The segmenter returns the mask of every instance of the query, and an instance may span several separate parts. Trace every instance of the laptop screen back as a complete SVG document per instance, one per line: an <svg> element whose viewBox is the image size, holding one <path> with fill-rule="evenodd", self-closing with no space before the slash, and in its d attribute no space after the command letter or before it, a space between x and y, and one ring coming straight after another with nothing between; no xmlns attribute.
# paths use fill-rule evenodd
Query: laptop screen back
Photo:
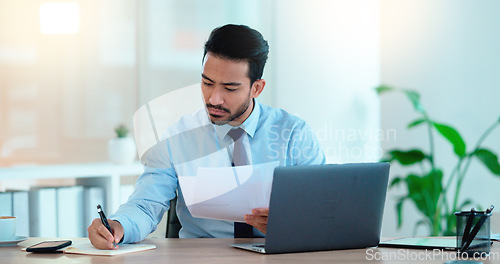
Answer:
<svg viewBox="0 0 500 264"><path fill-rule="evenodd" d="M388 180L389 163L365 163L363 164L337 164L285 167L279 167L275 169L270 203L270 210L267 229L265 249L266 253L278 253L371 247L378 245L379 241Z"/></svg>

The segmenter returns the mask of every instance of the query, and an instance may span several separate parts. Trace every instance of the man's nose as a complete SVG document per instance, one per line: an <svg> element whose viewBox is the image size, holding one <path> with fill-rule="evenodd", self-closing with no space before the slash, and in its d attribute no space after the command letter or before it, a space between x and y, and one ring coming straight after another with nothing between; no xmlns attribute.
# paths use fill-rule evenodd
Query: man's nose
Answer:
<svg viewBox="0 0 500 264"><path fill-rule="evenodd" d="M223 96L223 92L222 92L220 87L215 87L217 88L214 88L211 95L210 96L209 100L210 104L215 105L222 105L224 102Z"/></svg>

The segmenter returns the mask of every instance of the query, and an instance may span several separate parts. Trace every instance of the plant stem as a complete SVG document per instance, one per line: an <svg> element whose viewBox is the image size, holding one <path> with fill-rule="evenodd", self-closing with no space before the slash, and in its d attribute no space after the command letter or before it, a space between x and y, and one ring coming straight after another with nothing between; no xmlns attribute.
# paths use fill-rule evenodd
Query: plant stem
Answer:
<svg viewBox="0 0 500 264"><path fill-rule="evenodd" d="M441 222L441 216L440 211L441 213L441 207L440 209L439 202L438 204L435 211L433 218L433 225L432 230L433 228L432 236L438 236L440 232Z"/></svg>
<svg viewBox="0 0 500 264"><path fill-rule="evenodd" d="M464 159L465 158L460 158L457 164L454 168L449 178L443 191L446 193L450 186L456 174L457 176L460 169L460 168Z"/></svg>
<svg viewBox="0 0 500 264"><path fill-rule="evenodd" d="M447 191L449 190L450 186L452 183L456 175L457 179L460 172L460 169L463 163L464 158L461 157L458 162L451 174L446 184L443 189L442 194L443 195L442 198L443 198L441 202L445 205L446 210L445 211L445 215L447 215L450 213L447 200ZM452 212L456 212L456 208L455 204L452 208Z"/></svg>
<svg viewBox="0 0 500 264"><path fill-rule="evenodd" d="M457 211L457 207L458 199L462 183L465 177L467 171L470 165L471 157L472 156L467 156L467 160L465 165L462 171L458 173L458 175L455 193L453 205L453 211Z"/></svg>
<svg viewBox="0 0 500 264"><path fill-rule="evenodd" d="M480 145L486 138L500 123L499 121L496 121L485 131L478 141L474 150L475 152L478 148L479 150Z"/></svg>
<svg viewBox="0 0 500 264"><path fill-rule="evenodd" d="M432 130L433 125L426 112L423 112L424 119L425 119L428 126L429 142L430 146L430 150L429 161L430 161L432 170L436 169L435 168L434 161L434 142Z"/></svg>
<svg viewBox="0 0 500 264"><path fill-rule="evenodd" d="M445 219L448 219L449 214L455 212L456 208L455 207L451 208L452 210L450 213L450 207L448 206L447 193L449 189L455 175L458 175L458 173L462 164L463 158L460 158L457 164L451 174L446 184L443 188L440 199L438 203L444 206L444 214ZM449 225L446 220L446 229L448 229Z"/></svg>
<svg viewBox="0 0 500 264"><path fill-rule="evenodd" d="M456 187L454 200L453 205L453 210L456 211L458 200L458 198L462 182L464 179L467 171L469 167L472 160L472 154L476 152L479 148L481 144L486 138L500 123L497 121L495 121L481 136L473 150L470 154L466 156L467 161L461 173L458 173L457 185Z"/></svg>
<svg viewBox="0 0 500 264"><path fill-rule="evenodd" d="M443 193L444 192L441 192L436 205L435 209L434 214L430 216L431 218L431 222L432 236L436 236L439 235L441 224L441 211L440 200L442 199ZM425 121L426 121L428 130L429 138L430 151L429 160L432 172L436 171L436 169L434 161L434 157L435 151L433 134L432 132L433 124L432 122L425 111L422 113Z"/></svg>

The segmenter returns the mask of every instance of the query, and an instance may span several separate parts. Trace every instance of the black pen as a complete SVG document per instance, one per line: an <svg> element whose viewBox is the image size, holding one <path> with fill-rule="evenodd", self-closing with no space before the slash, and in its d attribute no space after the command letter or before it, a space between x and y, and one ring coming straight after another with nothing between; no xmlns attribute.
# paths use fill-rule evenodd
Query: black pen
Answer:
<svg viewBox="0 0 500 264"><path fill-rule="evenodd" d="M469 237L473 222L476 213L475 208L472 208L467 218L467 220L465 228L462 239L461 249L463 249L465 244L467 243Z"/></svg>
<svg viewBox="0 0 500 264"><path fill-rule="evenodd" d="M106 217L103 211L101 206L98 203L97 207L98 213L100 217L102 224L107 228L109 232L113 235L113 233ZM116 247L116 244L113 236L113 246Z"/></svg>

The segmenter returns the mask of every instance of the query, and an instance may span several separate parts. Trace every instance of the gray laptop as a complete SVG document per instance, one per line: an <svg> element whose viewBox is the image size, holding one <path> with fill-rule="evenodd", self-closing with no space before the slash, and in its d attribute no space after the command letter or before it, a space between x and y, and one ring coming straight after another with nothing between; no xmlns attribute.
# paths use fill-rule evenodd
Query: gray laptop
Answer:
<svg viewBox="0 0 500 264"><path fill-rule="evenodd" d="M274 172L266 237L265 244L234 244L231 246L263 253L283 253L373 247L379 244L382 220L388 180L389 168L389 163L363 163L361 164L336 164L284 167L277 167Z"/></svg>

